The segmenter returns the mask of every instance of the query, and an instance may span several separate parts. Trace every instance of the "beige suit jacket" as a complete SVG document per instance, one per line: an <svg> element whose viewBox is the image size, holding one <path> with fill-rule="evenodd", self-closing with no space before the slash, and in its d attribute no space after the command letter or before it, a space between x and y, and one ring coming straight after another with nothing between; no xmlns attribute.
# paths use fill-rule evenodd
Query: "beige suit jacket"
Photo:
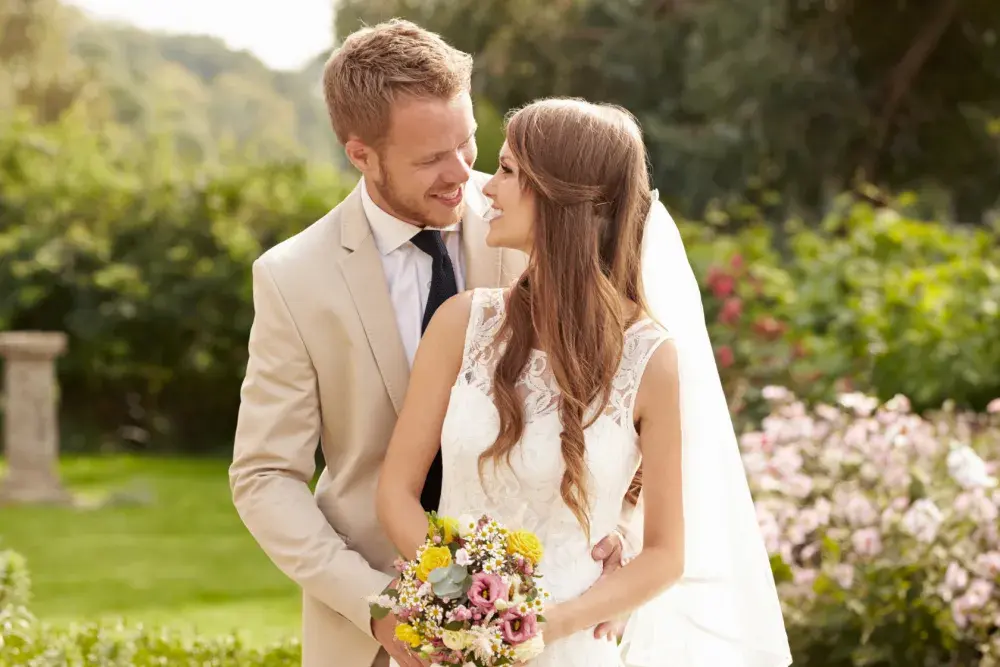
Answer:
<svg viewBox="0 0 1000 667"><path fill-rule="evenodd" d="M368 667L376 661L388 662L371 635L367 596L381 591L390 580L396 551L380 527L375 510L377 477L408 383L409 367L398 331L378 251L357 188L338 207L300 233L265 252L253 265L253 296L255 316L249 338L249 360L242 392L230 479L234 503L247 528L274 563L303 589L303 664L307 667ZM522 272L527 260L521 252L488 248L485 243L487 225L481 217L489 206L480 189L489 176L475 172L467 188L467 211L461 227L467 289L511 284ZM317 446L321 446L326 463L314 494L309 491Z"/></svg>

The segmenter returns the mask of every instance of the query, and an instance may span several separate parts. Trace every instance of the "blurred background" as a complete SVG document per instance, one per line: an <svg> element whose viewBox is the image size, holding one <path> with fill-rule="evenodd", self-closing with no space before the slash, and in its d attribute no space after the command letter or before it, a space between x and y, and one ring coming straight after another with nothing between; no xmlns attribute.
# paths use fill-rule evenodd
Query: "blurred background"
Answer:
<svg viewBox="0 0 1000 667"><path fill-rule="evenodd" d="M0 665L297 664L298 592L258 550L231 507L226 477L252 314L250 264L263 250L307 226L337 204L358 180L336 144L321 96L321 67L340 38L359 27L396 16L410 18L475 56L474 96L480 125L478 170L494 171L506 111L540 96L573 95L625 105L643 124L656 185L682 231L705 297L706 313L786 611L797 666L1000 666L1000 547L996 461L1000 458L1000 7L996 0L701 0L292 0L254 5L233 0L0 0L0 332L60 331L69 345L58 359L60 478L75 500L72 507L8 503L0 509Z"/></svg>

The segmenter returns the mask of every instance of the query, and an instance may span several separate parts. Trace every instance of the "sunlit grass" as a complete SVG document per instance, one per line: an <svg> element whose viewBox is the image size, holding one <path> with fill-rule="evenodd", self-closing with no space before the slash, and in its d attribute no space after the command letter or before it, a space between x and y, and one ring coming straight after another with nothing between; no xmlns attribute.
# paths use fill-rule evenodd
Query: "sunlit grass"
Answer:
<svg viewBox="0 0 1000 667"><path fill-rule="evenodd" d="M0 507L0 548L14 548L27 558L33 582L32 610L40 619L59 624L122 616L127 622L162 625L210 635L235 632L254 644L265 643L299 633L299 590L272 565L243 526L230 501L226 460L114 457L83 457L64 460L60 474L79 499L93 504L90 508Z"/></svg>

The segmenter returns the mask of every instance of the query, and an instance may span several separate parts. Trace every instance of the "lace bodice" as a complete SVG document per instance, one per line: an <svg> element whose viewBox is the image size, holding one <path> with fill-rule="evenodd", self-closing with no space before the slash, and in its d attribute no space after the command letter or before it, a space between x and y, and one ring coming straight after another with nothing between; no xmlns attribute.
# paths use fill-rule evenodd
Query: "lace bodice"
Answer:
<svg viewBox="0 0 1000 667"><path fill-rule="evenodd" d="M591 547L618 525L623 499L641 460L632 409L646 363L668 334L651 320L640 320L626 332L623 352L608 405L594 423L585 430L586 462L589 473L590 540L559 494L564 468L560 444L559 391L544 352L534 350L516 387L524 404L525 422L524 434L510 456L510 464L486 465L480 481L478 458L498 437L499 417L493 402L492 375L505 345L496 337L504 316L506 291L498 289L474 290L461 370L452 389L442 433L443 483L440 513L452 516L488 512L510 527L533 530L543 543L545 554L539 566L545 586L556 602L578 596L593 584L601 573L601 564L591 558ZM550 647L532 666L564 665L610 667L619 665L613 643L595 641L589 633L580 633Z"/></svg>

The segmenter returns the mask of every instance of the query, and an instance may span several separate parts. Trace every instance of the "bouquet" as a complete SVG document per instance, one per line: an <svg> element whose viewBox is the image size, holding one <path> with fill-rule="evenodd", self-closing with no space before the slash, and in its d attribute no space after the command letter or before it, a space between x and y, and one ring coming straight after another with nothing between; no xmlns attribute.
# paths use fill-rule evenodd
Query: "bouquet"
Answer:
<svg viewBox="0 0 1000 667"><path fill-rule="evenodd" d="M396 568L400 573L398 584L369 599L372 618L380 619L391 613L399 619L394 635L423 660L433 663L487 667L516 664L536 657L544 648L540 626L548 593L540 586L536 568L543 552L538 536L525 530L511 531L490 517L440 517L431 511L428 515L428 538L411 561L397 559Z"/></svg>

